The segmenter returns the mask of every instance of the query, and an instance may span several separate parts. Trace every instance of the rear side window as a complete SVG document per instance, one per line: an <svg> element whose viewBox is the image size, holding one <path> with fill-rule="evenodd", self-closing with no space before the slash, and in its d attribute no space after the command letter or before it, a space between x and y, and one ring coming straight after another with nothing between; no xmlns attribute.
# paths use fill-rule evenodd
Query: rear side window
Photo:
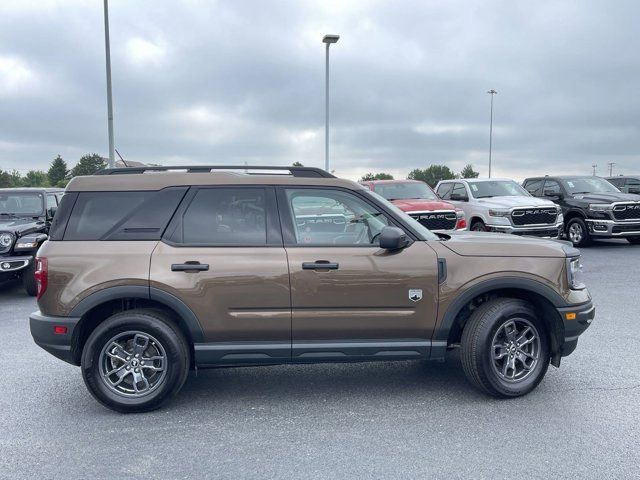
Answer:
<svg viewBox="0 0 640 480"><path fill-rule="evenodd" d="M524 187L531 195L536 196L540 196L541 194L541 190L543 182L543 181L544 180L541 179L537 180L533 180L527 181L524 186Z"/></svg>
<svg viewBox="0 0 640 480"><path fill-rule="evenodd" d="M159 240L166 226L187 189L186 187L173 187L157 191L82 192L78 194L64 234L64 240Z"/></svg>
<svg viewBox="0 0 640 480"><path fill-rule="evenodd" d="M453 183L446 183L438 186L437 191L437 193L441 199L449 199L453 187Z"/></svg>
<svg viewBox="0 0 640 480"><path fill-rule="evenodd" d="M264 188L240 187L242 188L215 187L213 188L202 188L198 190L179 220L176 230L170 234L170 241L188 245L195 245L254 246L263 246L267 244L267 226L266 193Z"/></svg>

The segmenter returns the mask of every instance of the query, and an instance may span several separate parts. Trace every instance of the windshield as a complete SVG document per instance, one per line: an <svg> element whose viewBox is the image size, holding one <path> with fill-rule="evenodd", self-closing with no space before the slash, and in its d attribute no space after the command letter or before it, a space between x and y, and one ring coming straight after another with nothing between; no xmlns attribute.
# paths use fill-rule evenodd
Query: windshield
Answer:
<svg viewBox="0 0 640 480"><path fill-rule="evenodd" d="M384 204L388 208L397 214L419 234L422 240L437 240L440 238L432 232L399 208L383 197L375 192L368 190L365 192L371 195Z"/></svg>
<svg viewBox="0 0 640 480"><path fill-rule="evenodd" d="M514 181L508 180L502 181L493 181L469 182L471 192L474 198L485 198L507 196L531 196L526 190Z"/></svg>
<svg viewBox="0 0 640 480"><path fill-rule="evenodd" d="M0 192L0 215L34 216L42 215L44 208L44 201L42 193L22 192Z"/></svg>
<svg viewBox="0 0 640 480"><path fill-rule="evenodd" d="M437 200L436 196L430 188L425 183L419 182L394 182L392 183L388 183L374 184L374 191L383 197L388 200L397 200L420 199Z"/></svg>
<svg viewBox="0 0 640 480"><path fill-rule="evenodd" d="M571 194L592 193L618 193L621 191L604 179L597 177L577 177L575 178L562 179L566 190Z"/></svg>

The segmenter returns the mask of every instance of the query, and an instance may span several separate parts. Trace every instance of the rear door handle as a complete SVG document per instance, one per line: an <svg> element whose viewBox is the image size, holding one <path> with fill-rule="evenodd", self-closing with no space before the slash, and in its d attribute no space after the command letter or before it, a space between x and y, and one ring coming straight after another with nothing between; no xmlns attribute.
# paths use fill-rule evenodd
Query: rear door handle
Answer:
<svg viewBox="0 0 640 480"><path fill-rule="evenodd" d="M180 264L171 264L171 271L193 272L204 271L209 271L209 264L202 264L196 261L190 261Z"/></svg>
<svg viewBox="0 0 640 480"><path fill-rule="evenodd" d="M320 260L313 262L302 262L302 270L336 270L339 268L339 264L334 262L330 262L325 260Z"/></svg>

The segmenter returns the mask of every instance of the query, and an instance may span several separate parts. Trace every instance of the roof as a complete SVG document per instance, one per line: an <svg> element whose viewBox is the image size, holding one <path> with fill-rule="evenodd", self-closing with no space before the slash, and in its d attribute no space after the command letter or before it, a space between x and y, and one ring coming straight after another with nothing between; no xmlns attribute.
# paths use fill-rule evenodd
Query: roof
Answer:
<svg viewBox="0 0 640 480"><path fill-rule="evenodd" d="M337 186L350 189L360 189L365 188L355 182L337 178L321 170L307 167L252 167L248 166L228 167L212 167L204 166L190 167L179 166L175 167L115 169L102 171L98 175L74 177L67 186L67 191L113 191L158 190L173 186L215 185L274 185ZM266 174L244 173L252 170L258 170L289 171L289 174ZM233 169L237 171L225 171ZM306 176L312 174L316 176Z"/></svg>
<svg viewBox="0 0 640 480"><path fill-rule="evenodd" d="M449 179L440 181L443 183L448 182L479 182L500 181L514 181L513 179L507 178L467 178L465 179Z"/></svg>
<svg viewBox="0 0 640 480"><path fill-rule="evenodd" d="M625 175L611 176L603 177L608 180L610 180L608 179L627 178L640 178L640 174L636 175Z"/></svg>
<svg viewBox="0 0 640 480"><path fill-rule="evenodd" d="M64 189L60 188L48 187L13 187L11 188L0 188L0 192L38 192L53 193L64 192Z"/></svg>
<svg viewBox="0 0 640 480"><path fill-rule="evenodd" d="M390 184L397 183L426 183L420 180L404 179L388 179L386 180L366 180L359 182L363 184L365 183L370 184L383 184L392 183Z"/></svg>

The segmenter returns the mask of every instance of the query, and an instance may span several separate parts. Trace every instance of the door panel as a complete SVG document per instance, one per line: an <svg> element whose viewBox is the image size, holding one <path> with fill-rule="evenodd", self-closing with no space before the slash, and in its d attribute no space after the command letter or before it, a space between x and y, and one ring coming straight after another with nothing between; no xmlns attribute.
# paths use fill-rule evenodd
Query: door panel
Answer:
<svg viewBox="0 0 640 480"><path fill-rule="evenodd" d="M430 339L436 319L437 291L437 259L434 251L424 242L415 242L406 249L393 253L374 247L287 247L291 279L292 319L293 343L313 341L325 342L368 339L373 340ZM307 270L302 268L303 263L326 260L339 265L337 270ZM409 297L409 290L422 290L422 299L413 302Z"/></svg>

